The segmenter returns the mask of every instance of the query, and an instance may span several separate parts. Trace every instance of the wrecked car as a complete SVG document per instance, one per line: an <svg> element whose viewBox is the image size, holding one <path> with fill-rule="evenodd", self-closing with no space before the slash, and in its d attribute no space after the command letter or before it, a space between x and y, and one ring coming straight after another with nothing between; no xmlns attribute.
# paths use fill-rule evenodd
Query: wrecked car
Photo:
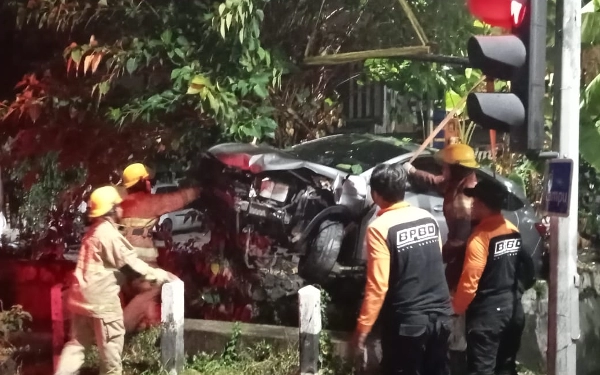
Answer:
<svg viewBox="0 0 600 375"><path fill-rule="evenodd" d="M366 261L365 234L367 226L375 217L377 209L370 196L368 183L373 168L380 163L394 164L399 167L410 159L418 149L418 145L395 138L368 134L340 134L309 141L284 150L268 146L237 143L225 143L210 148L205 155L203 171L207 182L226 194L210 203L214 205L212 212L226 222L230 233L237 238L237 243L242 251L246 265L250 268L270 268L278 257L297 257L299 275L308 282L322 283L331 276L363 271ZM524 246L533 256L539 270L542 258L544 228L520 187L508 179L493 175L490 170L483 168L477 171L478 179L492 179L506 187L509 197L503 214L518 227L522 234ZM438 192L410 181L406 196L408 202L431 212L439 223L444 241L448 232L442 210L444 200ZM434 159L434 149L425 149L413 163L416 168L441 175L441 166Z"/></svg>

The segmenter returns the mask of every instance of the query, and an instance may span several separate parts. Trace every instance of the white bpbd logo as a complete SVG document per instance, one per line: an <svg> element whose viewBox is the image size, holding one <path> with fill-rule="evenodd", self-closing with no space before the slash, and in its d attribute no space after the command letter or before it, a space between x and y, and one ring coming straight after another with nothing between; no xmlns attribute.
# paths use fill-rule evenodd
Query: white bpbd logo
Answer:
<svg viewBox="0 0 600 375"><path fill-rule="evenodd" d="M513 238L514 239L509 239L496 242L494 252L494 257L498 257L506 254L513 255L517 253L521 247L521 239Z"/></svg>
<svg viewBox="0 0 600 375"><path fill-rule="evenodd" d="M420 225L401 230L397 232L397 250L400 251L404 248L420 243L433 240L438 240L437 227L436 223L428 223Z"/></svg>

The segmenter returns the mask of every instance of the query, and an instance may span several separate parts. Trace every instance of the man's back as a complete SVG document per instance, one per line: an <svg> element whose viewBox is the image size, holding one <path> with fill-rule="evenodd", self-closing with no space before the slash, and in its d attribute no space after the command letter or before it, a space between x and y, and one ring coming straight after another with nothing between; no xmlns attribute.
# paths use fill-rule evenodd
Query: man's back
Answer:
<svg viewBox="0 0 600 375"><path fill-rule="evenodd" d="M389 312L403 316L408 315L436 313L442 315L451 315L450 299L448 287L444 275L444 269L441 252L441 240L439 226L431 214L424 210L403 203L395 205L384 211L370 226L385 238L390 259L389 287L385 304L390 306Z"/></svg>

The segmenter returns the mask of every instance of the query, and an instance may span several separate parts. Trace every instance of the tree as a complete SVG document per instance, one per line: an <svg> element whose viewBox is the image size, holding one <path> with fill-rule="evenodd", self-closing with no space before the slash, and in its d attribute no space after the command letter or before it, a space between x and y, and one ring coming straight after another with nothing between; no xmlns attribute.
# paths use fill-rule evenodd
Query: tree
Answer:
<svg viewBox="0 0 600 375"><path fill-rule="evenodd" d="M3 147L0 163L11 172L10 194L14 196L13 209L19 204L18 194L38 185L47 207L52 207L56 192L74 184L81 191L88 186L117 180L118 171L129 160L147 160L158 153L164 159L190 160L196 158L199 151L219 138L246 141L270 140L281 147L330 132L339 126L340 109L335 88L353 72L345 66L302 68L304 56L410 43L414 38L410 24L403 21L397 2L386 0L287 1L283 0L170 1L154 0L91 0L18 0L9 3L9 9L13 10L20 41L27 41L29 50L38 48L43 36L49 51L17 85L18 93L15 99L0 106L3 129L0 136ZM424 11L430 2L416 1L412 4ZM66 47L62 53L53 48L57 45Z"/></svg>

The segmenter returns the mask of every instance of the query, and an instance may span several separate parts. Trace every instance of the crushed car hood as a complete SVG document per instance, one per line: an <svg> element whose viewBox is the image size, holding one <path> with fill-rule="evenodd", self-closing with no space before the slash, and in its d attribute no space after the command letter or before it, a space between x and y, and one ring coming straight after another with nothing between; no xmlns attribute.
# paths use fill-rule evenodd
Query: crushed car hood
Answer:
<svg viewBox="0 0 600 375"><path fill-rule="evenodd" d="M346 177L347 173L325 166L309 162L299 159L292 155L267 145L255 145L243 143L225 143L211 147L207 152L225 165L254 173L259 173L267 171L288 170L292 170L305 168L330 179L334 179L338 176Z"/></svg>

